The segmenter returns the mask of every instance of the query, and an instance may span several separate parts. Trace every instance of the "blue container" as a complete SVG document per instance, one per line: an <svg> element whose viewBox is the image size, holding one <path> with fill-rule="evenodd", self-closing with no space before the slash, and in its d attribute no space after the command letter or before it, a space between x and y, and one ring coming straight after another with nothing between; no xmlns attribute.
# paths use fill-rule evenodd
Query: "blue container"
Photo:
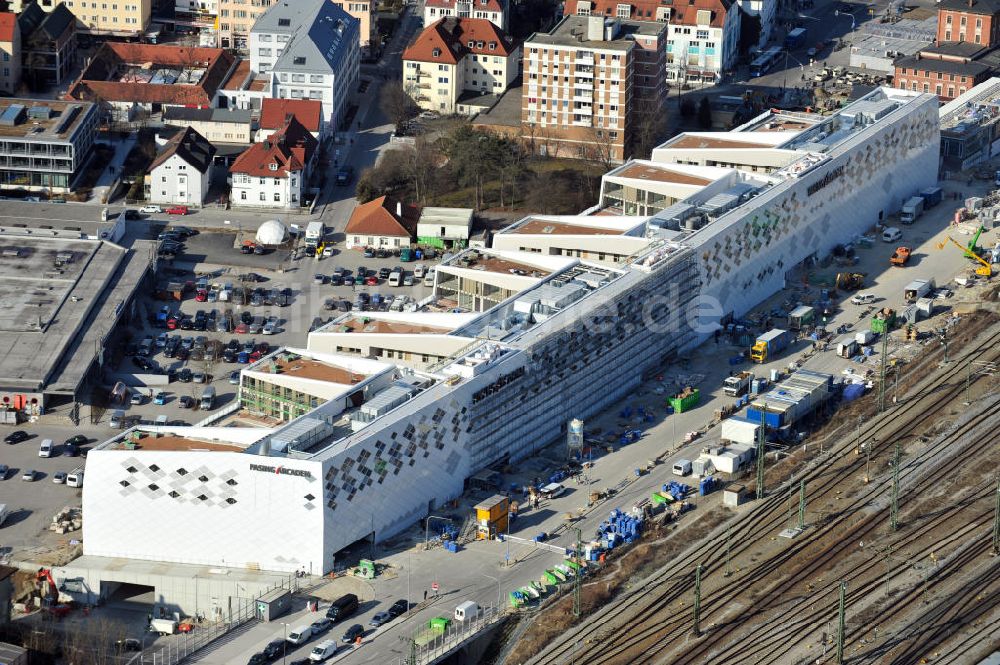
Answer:
<svg viewBox="0 0 1000 665"><path fill-rule="evenodd" d="M843 391L843 400L847 402L853 401L864 395L865 389L864 384L848 384Z"/></svg>
<svg viewBox="0 0 1000 665"><path fill-rule="evenodd" d="M422 259L423 257L423 253L421 249L416 249L415 252L415 259L418 261Z"/></svg>
<svg viewBox="0 0 1000 665"><path fill-rule="evenodd" d="M534 539L537 542L543 542L548 539L547 538L547 534L546 532L542 532L537 535Z"/></svg>

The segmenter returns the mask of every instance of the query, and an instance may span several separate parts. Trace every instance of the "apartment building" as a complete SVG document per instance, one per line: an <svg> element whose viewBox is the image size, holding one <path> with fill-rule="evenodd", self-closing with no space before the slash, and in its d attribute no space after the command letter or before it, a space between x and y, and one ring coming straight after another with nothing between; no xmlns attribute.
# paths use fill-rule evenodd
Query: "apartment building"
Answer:
<svg viewBox="0 0 1000 665"><path fill-rule="evenodd" d="M272 4L272 0L218 0L218 18L220 46L224 48L229 48L242 52L247 52L250 32L255 22L267 9Z"/></svg>
<svg viewBox="0 0 1000 665"><path fill-rule="evenodd" d="M313 99L323 103L324 122L334 129L338 127L349 98L357 83L360 65L359 22L329 0L297 0L294 4L286 0L270 7L257 21L251 31L249 43L252 72L270 75L269 88L271 97L289 99Z"/></svg>
<svg viewBox="0 0 1000 665"><path fill-rule="evenodd" d="M509 6L506 0L426 0L424 8L424 25L429 25L442 18L452 17L486 19L505 32L509 30L508 26L509 16Z"/></svg>
<svg viewBox="0 0 1000 665"><path fill-rule="evenodd" d="M565 17L550 33L535 33L524 45L524 85L522 99L522 134L530 137L548 154L618 161L625 159L639 107L662 108L664 89L660 72L638 68L638 63L662 62L666 24L653 21L634 21L626 19L576 15Z"/></svg>
<svg viewBox="0 0 1000 665"><path fill-rule="evenodd" d="M273 0L214 0L217 4L218 28L221 47L246 52L249 47L249 35L258 18L273 4ZM359 21L359 46L367 52L378 43L377 30L376 3L371 0L329 0ZM183 3L198 3L202 0L177 0L178 4Z"/></svg>
<svg viewBox="0 0 1000 665"><path fill-rule="evenodd" d="M15 99L4 99L0 111L0 187L13 187L35 190L69 191L74 180L88 160L97 135L99 116L96 106L90 103Z"/></svg>
<svg viewBox="0 0 1000 665"><path fill-rule="evenodd" d="M31 90L43 90L48 87L61 85L68 77L75 63L77 21L71 11L64 5L59 5L47 13L35 2L24 8L17 19L21 43L20 59L23 64L22 76Z"/></svg>
<svg viewBox="0 0 1000 665"><path fill-rule="evenodd" d="M148 30L152 9L152 0L43 0L40 4L43 11L50 12L63 5L70 10L76 19L78 32L103 36L134 37L141 36ZM20 11L13 7L12 11Z"/></svg>
<svg viewBox="0 0 1000 665"><path fill-rule="evenodd" d="M987 80L1000 64L999 54L977 44L966 42L951 42L924 48L914 55L897 59L894 63L895 71L892 86L899 89L936 94L942 102L948 102Z"/></svg>
<svg viewBox="0 0 1000 665"><path fill-rule="evenodd" d="M2 12L0 16L0 91L9 95L16 93L21 81L21 37L16 15L10 12Z"/></svg>
<svg viewBox="0 0 1000 665"><path fill-rule="evenodd" d="M210 176L216 149L208 140L192 128L188 127L163 144L162 148L150 167L150 173L146 177L146 190L147 198L151 203L166 204L202 205L209 192L210 186Z"/></svg>
<svg viewBox="0 0 1000 665"><path fill-rule="evenodd" d="M293 116L283 128L263 141L252 145L238 157L230 168L231 180L231 201L233 205L259 207L292 209L301 207L308 180L316 161L318 142Z"/></svg>
<svg viewBox="0 0 1000 665"><path fill-rule="evenodd" d="M485 19L451 17L438 20L424 30L403 53L403 86L421 108L450 114L466 109L476 109L474 104L460 104L468 98L483 95L501 95L517 79L520 51L495 24Z"/></svg>
<svg viewBox="0 0 1000 665"><path fill-rule="evenodd" d="M193 108L173 106L163 109L162 120L165 125L181 128L190 128L211 143L248 144L252 141L253 134L252 127L253 114L249 109L229 108Z"/></svg>
<svg viewBox="0 0 1000 665"><path fill-rule="evenodd" d="M938 43L951 42L965 42L990 47L1000 44L1000 0L941 0L937 3L938 15L937 38Z"/></svg>

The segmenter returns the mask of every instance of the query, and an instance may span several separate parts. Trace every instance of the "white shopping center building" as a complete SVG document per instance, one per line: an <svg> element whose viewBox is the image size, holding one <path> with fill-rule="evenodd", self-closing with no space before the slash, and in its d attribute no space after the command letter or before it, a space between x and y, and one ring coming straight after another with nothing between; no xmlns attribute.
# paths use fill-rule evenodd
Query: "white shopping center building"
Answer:
<svg viewBox="0 0 1000 665"><path fill-rule="evenodd" d="M531 215L495 236L492 249L465 249L437 268L434 299L414 312L352 312L310 334L306 349L281 349L242 371L240 400L201 427L144 427L126 432L89 452L84 497L84 560L112 557L270 571L329 572L338 551L361 538L389 539L463 491L467 479L487 466L524 457L564 435L566 421L593 415L635 389L644 373L709 337L723 317L740 316L785 285L800 264L868 231L916 191L936 183L939 145L937 98L882 87L829 116L771 111L728 133L683 133L655 149L650 160L627 162L605 176L600 204L575 216ZM700 318L687 316L708 295L722 307L704 307Z"/></svg>

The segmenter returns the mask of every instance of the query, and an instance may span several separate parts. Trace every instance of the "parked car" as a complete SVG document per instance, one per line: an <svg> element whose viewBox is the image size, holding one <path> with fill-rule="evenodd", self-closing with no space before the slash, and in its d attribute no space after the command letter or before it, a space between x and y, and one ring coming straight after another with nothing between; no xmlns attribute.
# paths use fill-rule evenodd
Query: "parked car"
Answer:
<svg viewBox="0 0 1000 665"><path fill-rule="evenodd" d="M166 208L165 213L171 215L187 215L189 211L188 206L171 206Z"/></svg>
<svg viewBox="0 0 1000 665"><path fill-rule="evenodd" d="M353 624L347 629L342 637L342 641L345 643L352 643L356 641L358 637L363 637L365 629L361 624Z"/></svg>
<svg viewBox="0 0 1000 665"><path fill-rule="evenodd" d="M15 430L17 431L12 432L4 438L5 443L11 445L19 443L28 439L29 437L28 433L20 430Z"/></svg>
<svg viewBox="0 0 1000 665"><path fill-rule="evenodd" d="M274 316L270 316L267 320L262 330L262 334L267 335L271 335L275 334L278 330L278 319Z"/></svg>
<svg viewBox="0 0 1000 665"><path fill-rule="evenodd" d="M35 482L37 475L36 471L32 469L29 469L24 471L21 477L22 481L29 482Z"/></svg>
<svg viewBox="0 0 1000 665"><path fill-rule="evenodd" d="M0 464L0 480L6 480L9 473L9 469L8 465L4 464Z"/></svg>
<svg viewBox="0 0 1000 665"><path fill-rule="evenodd" d="M192 381L193 375L192 371L188 368L184 368L178 373L177 377L178 381L188 383Z"/></svg>
<svg viewBox="0 0 1000 665"><path fill-rule="evenodd" d="M64 444L78 446L88 444L89 440L86 436L77 434L65 440Z"/></svg>
<svg viewBox="0 0 1000 665"><path fill-rule="evenodd" d="M55 484L65 484L66 479L67 475L67 472L62 471L58 471L53 474L52 482Z"/></svg>
<svg viewBox="0 0 1000 665"><path fill-rule="evenodd" d="M178 402L180 407L185 409L193 407L194 403L194 398L185 395L180 397Z"/></svg>
<svg viewBox="0 0 1000 665"><path fill-rule="evenodd" d="M157 205L145 205L139 209L139 212L146 214L157 214L162 213L162 208Z"/></svg>
<svg viewBox="0 0 1000 665"><path fill-rule="evenodd" d="M192 376L192 382L200 384L206 383L207 378L205 373L201 372L195 372Z"/></svg>
<svg viewBox="0 0 1000 665"><path fill-rule="evenodd" d="M391 621L394 617L387 611L381 611L376 613L369 622L369 625L377 628Z"/></svg>
<svg viewBox="0 0 1000 665"><path fill-rule="evenodd" d="M374 286L378 285L378 279L376 275L372 275L365 278L364 283L369 286Z"/></svg>
<svg viewBox="0 0 1000 665"><path fill-rule="evenodd" d="M408 600L401 599L394 602L390 607L388 611L393 618L400 616L408 611L409 607Z"/></svg>
<svg viewBox="0 0 1000 665"><path fill-rule="evenodd" d="M79 456L79 449L76 445L67 443L63 447L62 456L67 457L75 457Z"/></svg>
<svg viewBox="0 0 1000 665"><path fill-rule="evenodd" d="M286 651L287 645L286 641L283 639L272 640L264 649L263 652L269 659L274 660L284 655Z"/></svg>
<svg viewBox="0 0 1000 665"><path fill-rule="evenodd" d="M312 630L314 635L325 631L329 629L333 626L333 621L330 619L325 617L321 619L316 621L311 624Z"/></svg>
<svg viewBox="0 0 1000 665"><path fill-rule="evenodd" d="M159 405L163 405L166 403L167 395L164 391L158 391L154 397L153 404Z"/></svg>
<svg viewBox="0 0 1000 665"><path fill-rule="evenodd" d="M239 385L240 381L240 371L234 371L230 373L229 380L230 385Z"/></svg>
<svg viewBox="0 0 1000 665"><path fill-rule="evenodd" d="M354 168L349 166L339 169L336 175L336 184L339 186L344 186L349 184L353 180L354 174Z"/></svg>

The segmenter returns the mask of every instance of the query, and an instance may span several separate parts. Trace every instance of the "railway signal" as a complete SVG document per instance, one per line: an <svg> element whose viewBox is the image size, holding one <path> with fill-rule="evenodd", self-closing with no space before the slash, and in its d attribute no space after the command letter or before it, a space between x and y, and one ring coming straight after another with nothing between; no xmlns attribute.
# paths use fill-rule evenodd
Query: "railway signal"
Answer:
<svg viewBox="0 0 1000 665"><path fill-rule="evenodd" d="M758 431L757 442L757 461L756 496L758 500L764 498L764 463L765 449L766 419L767 405L765 401L762 406L761 415L761 426Z"/></svg>
<svg viewBox="0 0 1000 665"><path fill-rule="evenodd" d="M839 593L838 622L836 662L840 665L844 662L843 658L845 631L845 601L847 582L843 580L840 584Z"/></svg>
<svg viewBox="0 0 1000 665"><path fill-rule="evenodd" d="M702 564L698 564L695 571L695 587L694 594L693 617L693 626L692 633L697 637L701 635L700 626L700 606L701 580Z"/></svg>
<svg viewBox="0 0 1000 665"><path fill-rule="evenodd" d="M895 445L895 449L893 461L893 477L891 491L890 520L890 524L892 531L897 531L899 524L898 508L899 492L899 471L901 463L901 444L897 441Z"/></svg>

